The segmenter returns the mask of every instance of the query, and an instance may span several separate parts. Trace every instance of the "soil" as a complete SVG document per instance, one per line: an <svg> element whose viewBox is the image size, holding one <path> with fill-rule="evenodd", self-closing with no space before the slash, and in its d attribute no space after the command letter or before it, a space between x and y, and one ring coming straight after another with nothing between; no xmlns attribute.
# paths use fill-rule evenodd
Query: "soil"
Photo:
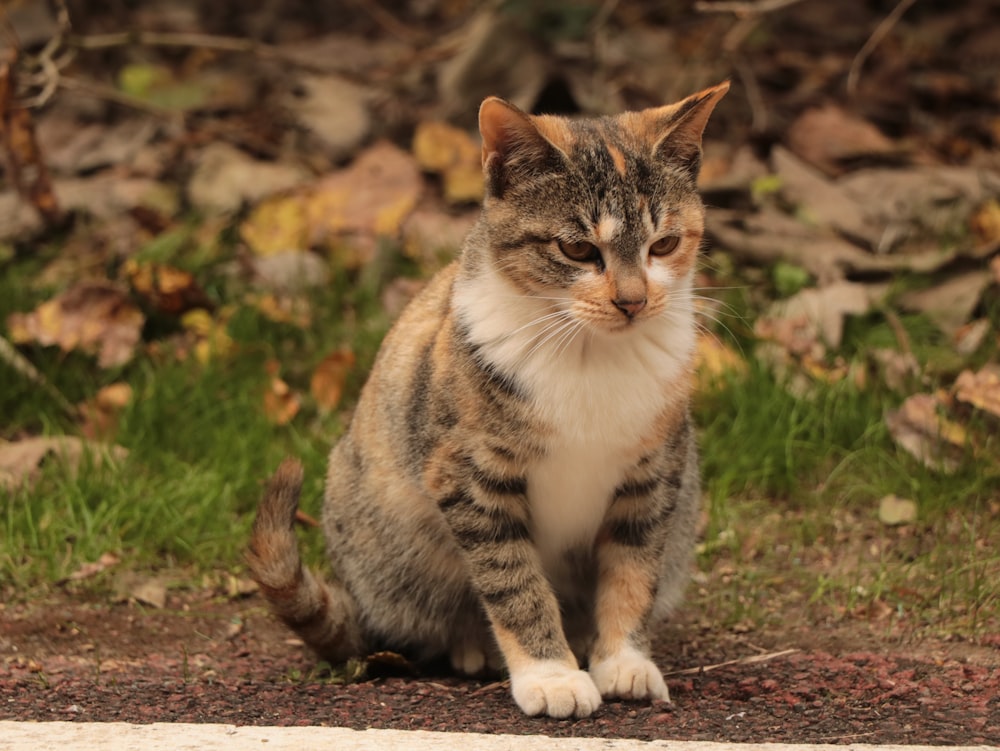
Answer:
<svg viewBox="0 0 1000 751"><path fill-rule="evenodd" d="M681 621L666 627L655 643L656 660L665 670L673 702L609 702L584 721L524 717L515 707L504 680L465 680L443 670L394 675L384 666L370 666L370 676L348 685L318 671L311 655L266 611L258 595L235 600L203 594L171 595L165 609L151 609L134 602L87 601L68 595L0 610L0 719L153 722L207 722L241 725L312 725L620 738L706 740L734 742L973 744L1000 745L1000 634L984 635L974 642L886 634L884 626L856 621L821 629L790 625L757 633L733 633Z"/></svg>

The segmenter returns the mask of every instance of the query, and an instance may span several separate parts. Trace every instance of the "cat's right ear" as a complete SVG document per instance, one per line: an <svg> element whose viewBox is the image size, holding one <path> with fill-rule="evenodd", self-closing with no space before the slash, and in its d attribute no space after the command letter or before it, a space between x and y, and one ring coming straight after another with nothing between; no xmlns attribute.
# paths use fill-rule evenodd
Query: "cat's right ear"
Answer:
<svg viewBox="0 0 1000 751"><path fill-rule="evenodd" d="M482 151L482 161L488 196L502 198L508 185L520 175L536 174L553 168L559 159L559 152L556 146L541 133L531 117L513 105L497 97L489 97L482 104L479 111L479 127L483 142Z"/></svg>

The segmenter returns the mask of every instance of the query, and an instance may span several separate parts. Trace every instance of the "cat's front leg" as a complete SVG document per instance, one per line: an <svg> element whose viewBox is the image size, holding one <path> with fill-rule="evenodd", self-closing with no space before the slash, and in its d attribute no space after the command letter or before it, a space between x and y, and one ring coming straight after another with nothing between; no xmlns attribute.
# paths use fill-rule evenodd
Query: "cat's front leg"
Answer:
<svg viewBox="0 0 1000 751"><path fill-rule="evenodd" d="M475 589L478 593L509 671L513 699L527 715L546 715L559 718L588 716L601 704L601 696L590 675L580 669L563 633L559 606L531 541L527 515L526 484L524 478L499 476L472 464L471 470L439 501L439 505L467 561Z"/></svg>
<svg viewBox="0 0 1000 751"><path fill-rule="evenodd" d="M595 619L597 626L597 636L590 657L590 672L602 696L635 699L652 699L669 700L669 693L661 672L649 657L648 627L660 581L665 546L674 535L670 534L682 488L682 471L674 466L676 459L650 473L632 478L617 488L597 545L598 577Z"/></svg>

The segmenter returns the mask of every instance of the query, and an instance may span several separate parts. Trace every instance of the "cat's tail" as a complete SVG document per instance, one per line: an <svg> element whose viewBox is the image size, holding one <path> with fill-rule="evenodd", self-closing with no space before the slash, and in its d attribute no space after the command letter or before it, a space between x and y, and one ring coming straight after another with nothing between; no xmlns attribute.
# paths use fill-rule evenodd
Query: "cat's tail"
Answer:
<svg viewBox="0 0 1000 751"><path fill-rule="evenodd" d="M253 578L259 585L273 612L279 617L322 658L335 664L364 655L364 641L358 623L356 602L343 586L325 583L301 563L294 527L297 508L303 480L303 468L298 460L286 458L270 480L257 512L246 557Z"/></svg>

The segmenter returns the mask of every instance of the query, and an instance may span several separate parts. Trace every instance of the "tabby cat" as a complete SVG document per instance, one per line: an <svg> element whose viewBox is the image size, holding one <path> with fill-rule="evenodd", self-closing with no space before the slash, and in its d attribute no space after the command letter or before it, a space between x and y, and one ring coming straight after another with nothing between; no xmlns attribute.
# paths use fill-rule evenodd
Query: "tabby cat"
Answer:
<svg viewBox="0 0 1000 751"><path fill-rule="evenodd" d="M692 282L703 231L704 208L696 192L703 129L728 82L667 106L588 120L528 115L498 98L485 99L479 113L486 195L480 219L466 240L461 257L437 275L405 311L386 338L348 429L331 453L322 521L337 582L322 582L300 563L293 524L302 478L300 463L286 459L270 482L254 522L248 565L274 611L322 657L335 663L379 649L393 649L419 660L446 656L462 674L507 668L514 700L527 715L588 717L605 698L668 699L668 689L649 652L651 627L677 606L689 574L700 494L696 442L689 409L696 330Z"/></svg>

